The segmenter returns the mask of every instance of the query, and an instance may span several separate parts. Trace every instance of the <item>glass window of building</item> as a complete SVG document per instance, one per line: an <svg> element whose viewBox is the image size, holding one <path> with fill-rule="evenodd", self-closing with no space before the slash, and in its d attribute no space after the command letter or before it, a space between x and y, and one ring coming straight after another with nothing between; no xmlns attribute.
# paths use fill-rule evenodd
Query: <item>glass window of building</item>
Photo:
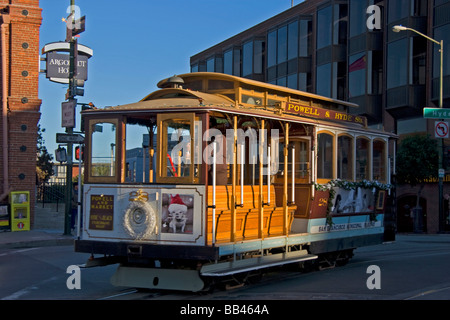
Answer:
<svg viewBox="0 0 450 320"><path fill-rule="evenodd" d="M277 40L277 63L279 64L284 62L287 61L287 26L284 26L278 29Z"/></svg>
<svg viewBox="0 0 450 320"><path fill-rule="evenodd" d="M327 63L329 64L322 65L317 67L316 84L316 93L323 96L330 97L331 95L331 74L332 68L331 70L332 63Z"/></svg>
<svg viewBox="0 0 450 320"><path fill-rule="evenodd" d="M348 69L349 79L349 97L355 97L360 96L365 94L366 90L366 73L367 57L365 51L364 53L360 53L349 57L349 65Z"/></svg>
<svg viewBox="0 0 450 320"><path fill-rule="evenodd" d="M322 9L317 12L317 36L316 34L317 42L317 49L320 49L324 47L328 46L332 44L332 6L325 7L327 8Z"/></svg>
<svg viewBox="0 0 450 320"><path fill-rule="evenodd" d="M261 74L263 73L264 61L264 41L262 40L256 40L254 43L254 48L253 53L254 51L253 64L254 64L253 68L253 72L256 74Z"/></svg>
<svg viewBox="0 0 450 320"><path fill-rule="evenodd" d="M443 72L444 76L450 75L450 23L434 29L434 39L439 40L437 41L444 40L444 53L443 60L444 58ZM439 78L440 72L440 55L439 48L441 47L434 43L433 48L434 55L433 60L433 78Z"/></svg>
<svg viewBox="0 0 450 320"><path fill-rule="evenodd" d="M198 64L195 64L191 66L191 72L198 72Z"/></svg>
<svg viewBox="0 0 450 320"><path fill-rule="evenodd" d="M207 58L206 67L206 71L209 72L214 72L215 70L215 59L216 58L212 57L208 59Z"/></svg>
<svg viewBox="0 0 450 320"><path fill-rule="evenodd" d="M336 45L342 44L346 44L347 38L347 22L348 18L347 11L347 5L343 4L334 4L333 33L333 44Z"/></svg>
<svg viewBox="0 0 450 320"><path fill-rule="evenodd" d="M386 156L385 141L375 140L373 143L373 179L376 180L381 181L385 181L386 179Z"/></svg>
<svg viewBox="0 0 450 320"><path fill-rule="evenodd" d="M277 31L275 30L268 33L267 42L267 63L268 67L271 67L277 64Z"/></svg>
<svg viewBox="0 0 450 320"><path fill-rule="evenodd" d="M296 73L294 74L292 74L287 77L287 87L293 89L298 89L298 74Z"/></svg>
<svg viewBox="0 0 450 320"><path fill-rule="evenodd" d="M298 76L298 89L304 91L310 92L311 90L311 74L309 73L299 73Z"/></svg>
<svg viewBox="0 0 450 320"><path fill-rule="evenodd" d="M312 24L310 20L300 20L300 25L299 46L299 56L302 57L308 57L311 53L311 44L310 46L311 40Z"/></svg>
<svg viewBox="0 0 450 320"><path fill-rule="evenodd" d="M388 23L392 23L392 22L400 20L409 16L410 9L409 11L411 0L396 0L394 1L389 1L388 12Z"/></svg>
<svg viewBox="0 0 450 320"><path fill-rule="evenodd" d="M226 51L225 50L223 57L224 73L227 74L232 75L233 73L233 53L231 49Z"/></svg>
<svg viewBox="0 0 450 320"><path fill-rule="evenodd" d="M233 75L237 76L241 76L241 49L239 48L234 48L233 51Z"/></svg>
<svg viewBox="0 0 450 320"><path fill-rule="evenodd" d="M409 51L408 40L409 39L405 38L388 44L387 53L387 88L389 89L405 85L408 83L408 53Z"/></svg>
<svg viewBox="0 0 450 320"><path fill-rule="evenodd" d="M388 1L388 23L391 23L400 20L409 16L410 11L409 9L411 0L396 0L394 1Z"/></svg>
<svg viewBox="0 0 450 320"><path fill-rule="evenodd" d="M417 85L424 85L426 82L426 56L427 40L423 37L411 37L410 41L412 48L411 70L410 75L410 84Z"/></svg>
<svg viewBox="0 0 450 320"><path fill-rule="evenodd" d="M318 146L317 169L317 179L326 179L328 180L333 179L333 148L333 144L334 138L332 135L325 133L319 133L318 136Z"/></svg>
<svg viewBox="0 0 450 320"><path fill-rule="evenodd" d="M353 180L353 140L351 137L343 135L338 137L338 155L337 174L338 179Z"/></svg>
<svg viewBox="0 0 450 320"><path fill-rule="evenodd" d="M369 146L369 140L365 138L360 138L356 139L356 180L360 181L363 180L368 180L369 178L369 151L370 153Z"/></svg>
<svg viewBox="0 0 450 320"><path fill-rule="evenodd" d="M288 25L288 46L287 59L290 60L298 57L299 37L299 28L298 21L294 21Z"/></svg>
<svg viewBox="0 0 450 320"><path fill-rule="evenodd" d="M242 76L244 77L252 74L253 72L253 43L254 42L251 41L244 43L242 53L243 60L242 63Z"/></svg>
<svg viewBox="0 0 450 320"><path fill-rule="evenodd" d="M350 37L354 37L363 33L367 31L366 22L367 16L366 11L368 6L366 1L362 0L349 0L349 33Z"/></svg>

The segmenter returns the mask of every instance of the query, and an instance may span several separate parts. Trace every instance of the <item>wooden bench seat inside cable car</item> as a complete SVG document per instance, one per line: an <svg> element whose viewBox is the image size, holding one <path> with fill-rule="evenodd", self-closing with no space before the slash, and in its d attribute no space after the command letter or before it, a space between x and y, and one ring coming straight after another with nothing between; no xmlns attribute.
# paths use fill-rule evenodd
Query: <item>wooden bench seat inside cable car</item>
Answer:
<svg viewBox="0 0 450 320"><path fill-rule="evenodd" d="M259 186L255 185L244 185L244 205L236 207L236 228L235 239L240 240L258 238L259 196ZM231 241L232 189L232 185L220 185L216 187L216 242L227 242ZM270 189L271 193L270 205L263 205L263 233L264 237L271 236L283 235L284 208L281 206L276 206L276 194L273 184ZM294 204L288 207L288 230L290 229L293 219L294 212L297 208ZM212 208L208 208L209 238L211 240L212 232ZM240 205L241 193L240 185L236 189L236 203ZM208 192L209 206L212 206L212 186L209 186ZM267 187L264 187L263 191L265 195L263 201L267 203L267 194L266 196Z"/></svg>

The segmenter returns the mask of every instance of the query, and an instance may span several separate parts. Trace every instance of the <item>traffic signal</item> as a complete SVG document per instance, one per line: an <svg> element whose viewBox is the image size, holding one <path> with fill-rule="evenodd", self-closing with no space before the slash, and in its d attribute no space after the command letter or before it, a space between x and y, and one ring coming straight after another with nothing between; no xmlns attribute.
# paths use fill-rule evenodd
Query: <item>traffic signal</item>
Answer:
<svg viewBox="0 0 450 320"><path fill-rule="evenodd" d="M66 100L68 100L75 97L76 96L83 96L84 94L84 82L86 81L79 79L73 79L73 80L69 82L69 87L66 94Z"/></svg>
<svg viewBox="0 0 450 320"><path fill-rule="evenodd" d="M75 148L75 158L76 160L80 160L80 158L82 162L84 158L84 146L78 146L76 147Z"/></svg>
<svg viewBox="0 0 450 320"><path fill-rule="evenodd" d="M84 96L84 82L86 81L78 79L74 79L73 82L73 86L72 90L73 96Z"/></svg>

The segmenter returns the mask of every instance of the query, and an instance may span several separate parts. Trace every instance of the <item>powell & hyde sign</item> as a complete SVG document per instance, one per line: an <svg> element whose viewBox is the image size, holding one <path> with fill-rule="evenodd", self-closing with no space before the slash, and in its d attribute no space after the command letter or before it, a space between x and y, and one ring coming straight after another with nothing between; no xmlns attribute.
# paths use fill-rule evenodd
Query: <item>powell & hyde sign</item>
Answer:
<svg viewBox="0 0 450 320"><path fill-rule="evenodd" d="M289 113L293 113L299 115L307 117L311 117L325 120L329 120L360 124L366 126L367 124L367 120L364 116L353 115L341 112L309 106L302 105L288 102L285 106L285 111Z"/></svg>

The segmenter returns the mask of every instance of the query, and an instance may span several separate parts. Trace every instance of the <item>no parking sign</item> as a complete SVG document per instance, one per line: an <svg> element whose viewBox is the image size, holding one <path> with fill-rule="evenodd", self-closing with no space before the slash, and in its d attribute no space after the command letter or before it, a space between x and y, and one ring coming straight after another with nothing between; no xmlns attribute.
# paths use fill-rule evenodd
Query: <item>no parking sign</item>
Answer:
<svg viewBox="0 0 450 320"><path fill-rule="evenodd" d="M449 126L448 122L442 121L435 121L435 137L438 138L449 138Z"/></svg>

